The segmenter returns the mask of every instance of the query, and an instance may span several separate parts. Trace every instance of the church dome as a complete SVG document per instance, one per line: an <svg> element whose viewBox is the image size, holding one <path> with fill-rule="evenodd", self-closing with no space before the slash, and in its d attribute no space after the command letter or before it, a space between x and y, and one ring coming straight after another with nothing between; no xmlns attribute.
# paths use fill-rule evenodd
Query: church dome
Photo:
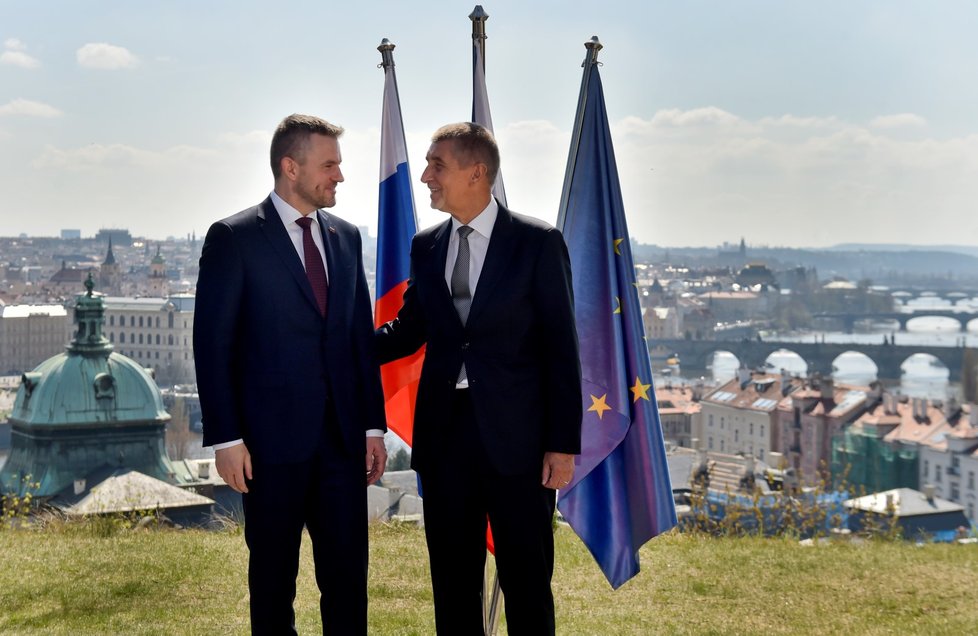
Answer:
<svg viewBox="0 0 978 636"><path fill-rule="evenodd" d="M171 483L182 482L166 454L164 442L165 427L170 418L163 405L161 394L151 374L131 359L112 351L112 345L102 334L104 308L102 295L93 293L94 283L90 274L85 284L88 293L77 296L74 310L76 331L65 352L48 359L23 376L9 420L11 424L11 452L0 472L0 491L22 493L30 491L37 497L51 497L86 484L106 471L129 469Z"/></svg>
<svg viewBox="0 0 978 636"><path fill-rule="evenodd" d="M163 422L169 419L158 388L151 374L131 359L112 351L112 345L101 333L104 311L101 294L94 294L90 288L88 294L79 296L75 309L76 333L66 351L43 362L32 371L24 374L10 418L11 422L27 426L104 426L112 423Z"/></svg>

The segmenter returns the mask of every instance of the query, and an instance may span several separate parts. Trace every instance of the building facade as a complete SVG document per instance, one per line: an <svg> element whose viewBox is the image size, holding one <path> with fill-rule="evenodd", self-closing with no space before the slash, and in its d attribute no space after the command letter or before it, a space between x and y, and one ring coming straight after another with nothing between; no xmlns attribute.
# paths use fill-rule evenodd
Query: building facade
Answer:
<svg viewBox="0 0 978 636"><path fill-rule="evenodd" d="M831 478L832 441L845 426L851 423L869 408L879 397L879 393L869 388L835 384L832 379L814 376L805 380L803 385L790 394L790 398L781 402L778 408L778 416L780 431L780 452L804 485L813 486Z"/></svg>
<svg viewBox="0 0 978 636"><path fill-rule="evenodd" d="M34 368L41 362L63 351L71 327L66 309L60 305L4 305L0 301L0 375L19 375Z"/></svg>
<svg viewBox="0 0 978 636"><path fill-rule="evenodd" d="M188 294L176 294L166 298L151 298L105 297L105 321L104 332L117 351L154 370L157 381L162 386L178 384L194 384L196 380L194 365L192 339L195 296Z"/></svg>

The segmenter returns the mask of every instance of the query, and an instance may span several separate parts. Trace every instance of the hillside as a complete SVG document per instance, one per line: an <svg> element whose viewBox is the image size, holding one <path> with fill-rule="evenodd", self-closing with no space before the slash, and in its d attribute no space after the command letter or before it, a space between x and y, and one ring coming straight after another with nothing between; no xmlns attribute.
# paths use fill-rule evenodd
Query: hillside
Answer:
<svg viewBox="0 0 978 636"><path fill-rule="evenodd" d="M582 544L566 526L557 530L557 563L554 581L560 634L971 634L978 620L974 591L978 586L978 545L913 545L902 542L841 543L807 547L786 539L725 538L672 534L653 540L641 552L643 571L616 592L611 590ZM247 634L246 551L241 533L189 531L115 531L101 527L38 531L0 531L0 634ZM415 527L376 524L371 527L370 634L432 634L434 628L422 530ZM299 633L319 633L317 596L312 578L311 551L305 543L297 606Z"/></svg>

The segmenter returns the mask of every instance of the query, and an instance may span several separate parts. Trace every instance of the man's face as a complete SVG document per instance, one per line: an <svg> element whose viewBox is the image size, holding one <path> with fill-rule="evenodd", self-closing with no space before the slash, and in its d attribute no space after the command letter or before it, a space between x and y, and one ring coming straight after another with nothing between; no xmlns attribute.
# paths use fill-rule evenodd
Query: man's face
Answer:
<svg viewBox="0 0 978 636"><path fill-rule="evenodd" d="M464 167L460 165L454 153L454 140L444 140L431 144L426 157L427 164L420 181L429 187L431 208L447 212L456 212L463 208L467 198L473 195L471 189L474 164Z"/></svg>
<svg viewBox="0 0 978 636"><path fill-rule="evenodd" d="M345 181L339 166L342 160L337 138L319 134L312 134L308 140L301 157L296 159L296 174L293 190L298 199L314 209L334 207L336 201L335 195L337 183Z"/></svg>

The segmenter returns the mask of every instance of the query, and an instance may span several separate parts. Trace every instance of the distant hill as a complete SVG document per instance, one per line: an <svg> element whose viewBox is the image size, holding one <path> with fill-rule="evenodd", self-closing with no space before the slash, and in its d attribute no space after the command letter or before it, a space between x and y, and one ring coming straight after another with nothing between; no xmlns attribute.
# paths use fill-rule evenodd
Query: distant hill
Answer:
<svg viewBox="0 0 978 636"><path fill-rule="evenodd" d="M937 252L945 252L958 253L978 257L978 246L952 245L934 245L930 246L899 244L882 244L845 243L825 248L829 250L840 251L880 251L903 252L914 251Z"/></svg>
<svg viewBox="0 0 978 636"><path fill-rule="evenodd" d="M738 252L727 249L698 247L666 247L654 245L633 244L633 251L637 260L651 262L665 262L696 267L729 267L738 269L748 262L761 262L776 270L784 270L796 267L815 268L821 280L838 276L854 281L870 280L877 284L906 285L941 288L962 286L972 288L978 285L978 247L958 246L918 246L891 244L858 244L852 243L823 248L746 247L746 259L742 259Z"/></svg>

